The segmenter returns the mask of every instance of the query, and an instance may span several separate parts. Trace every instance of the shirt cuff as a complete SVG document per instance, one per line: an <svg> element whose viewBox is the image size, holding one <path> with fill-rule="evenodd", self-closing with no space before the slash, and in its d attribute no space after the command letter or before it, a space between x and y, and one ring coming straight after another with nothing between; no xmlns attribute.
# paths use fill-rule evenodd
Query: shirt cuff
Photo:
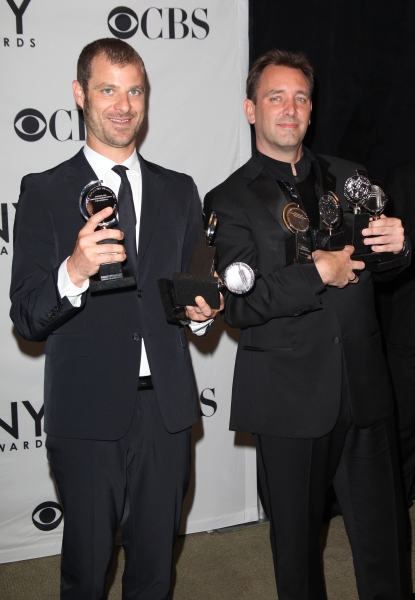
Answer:
<svg viewBox="0 0 415 600"><path fill-rule="evenodd" d="M194 335L201 336L205 335L207 328L213 323L214 319L212 318L205 321L204 322L190 321L188 324L188 326Z"/></svg>
<svg viewBox="0 0 415 600"><path fill-rule="evenodd" d="M67 263L68 257L60 266L58 273L58 279L57 284L58 288L61 298L67 297L70 303L75 307L80 307L82 300L82 295L89 287L89 282L88 278L80 288L71 282L67 269Z"/></svg>

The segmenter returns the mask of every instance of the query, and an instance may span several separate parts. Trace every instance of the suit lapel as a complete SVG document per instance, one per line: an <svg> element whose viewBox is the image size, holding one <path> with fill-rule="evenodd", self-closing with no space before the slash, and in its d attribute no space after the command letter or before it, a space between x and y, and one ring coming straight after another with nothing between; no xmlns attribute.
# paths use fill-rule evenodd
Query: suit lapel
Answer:
<svg viewBox="0 0 415 600"><path fill-rule="evenodd" d="M144 257L163 201L166 184L163 180L161 172L157 170L154 166L148 163L138 154L140 163L142 179L142 199L140 223L139 243L138 254L138 268Z"/></svg>
<svg viewBox="0 0 415 600"><path fill-rule="evenodd" d="M326 160L319 156L314 155L312 152L307 149L305 149L310 159L312 165L315 171L317 178L317 182L319 195L319 199L323 195L330 191L335 193L336 189L336 178L333 174L329 172L329 164Z"/></svg>
<svg viewBox="0 0 415 600"><path fill-rule="evenodd" d="M281 227L285 235L288 236L289 232L284 223L282 215L284 207L288 203L280 188L274 179L263 166L254 155L247 164L245 170L244 175L252 180L246 185L266 206L273 217Z"/></svg>
<svg viewBox="0 0 415 600"><path fill-rule="evenodd" d="M72 188L79 198L82 190L86 185L92 181L99 179L85 157L83 149L81 149L73 158L68 161L66 176L69 179L68 184Z"/></svg>

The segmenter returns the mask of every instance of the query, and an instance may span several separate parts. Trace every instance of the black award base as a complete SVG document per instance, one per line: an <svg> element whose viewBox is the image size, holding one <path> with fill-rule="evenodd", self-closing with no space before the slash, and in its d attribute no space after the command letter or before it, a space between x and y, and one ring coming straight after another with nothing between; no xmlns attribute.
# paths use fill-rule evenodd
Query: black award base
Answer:
<svg viewBox="0 0 415 600"><path fill-rule="evenodd" d="M167 322L176 325L180 325L189 321L185 313L184 306L177 303L175 293L173 282L167 279L159 279L158 284L161 298Z"/></svg>
<svg viewBox="0 0 415 600"><path fill-rule="evenodd" d="M123 272L121 263L117 262L113 262L111 263L105 263L101 265L98 273L90 278L89 283L89 289L91 293L101 292L106 290L130 287L136 287L136 278L127 271ZM109 239L97 243L119 243L115 240Z"/></svg>
<svg viewBox="0 0 415 600"><path fill-rule="evenodd" d="M288 238L286 240L286 264L288 265L305 263L310 257L311 253L311 240L307 232L298 232L293 234Z"/></svg>
<svg viewBox="0 0 415 600"><path fill-rule="evenodd" d="M197 306L195 300L195 296L202 296L212 309L220 308L219 281L218 277L213 276L215 255L216 255L216 247L197 245L194 250L190 267L188 273L179 273L177 272L173 274L173 281L175 293L175 297L178 305L187 306Z"/></svg>
<svg viewBox="0 0 415 600"><path fill-rule="evenodd" d="M363 229L368 228L370 216L368 213L361 213L343 212L343 223L342 227L345 233L345 238L346 244L354 246L356 254L362 254L371 253L371 249L363 243L364 238L361 233Z"/></svg>
<svg viewBox="0 0 415 600"><path fill-rule="evenodd" d="M391 252L371 252L367 254L358 254L356 253L351 256L351 260L359 260L365 262L365 269L374 272L381 272L400 267L408 264L408 256L398 255Z"/></svg>
<svg viewBox="0 0 415 600"><path fill-rule="evenodd" d="M346 244L345 239L345 232L341 230L331 234L326 230L322 231L317 231L315 234L316 248L327 251L334 251L343 250Z"/></svg>

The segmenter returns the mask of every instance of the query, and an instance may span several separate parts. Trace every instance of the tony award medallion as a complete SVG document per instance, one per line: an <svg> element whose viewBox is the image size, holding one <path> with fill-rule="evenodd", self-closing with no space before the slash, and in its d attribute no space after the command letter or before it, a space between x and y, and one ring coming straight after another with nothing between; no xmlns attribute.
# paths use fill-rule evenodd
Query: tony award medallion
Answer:
<svg viewBox="0 0 415 600"><path fill-rule="evenodd" d="M315 232L316 246L319 249L330 251L341 250L345 247L345 236L344 231L339 229L342 216L342 210L339 200L335 194L330 191L319 199L319 211L322 223L325 225L326 229Z"/></svg>
<svg viewBox="0 0 415 600"><path fill-rule="evenodd" d="M369 252L368 247L363 242L362 230L368 227L369 221L369 213L361 213L361 209L369 198L372 190L372 185L365 172L357 171L355 175L346 180L344 188L344 194L349 205L353 208L353 212L345 211L343 215L343 227L345 232L346 244L354 246L356 254L363 254Z"/></svg>
<svg viewBox="0 0 415 600"><path fill-rule="evenodd" d="M290 202L284 207L282 215L285 224L287 228L293 235L286 238L286 259L287 265L304 263L311 256L311 240L309 232L310 226L309 220L306 214L296 202Z"/></svg>
<svg viewBox="0 0 415 600"><path fill-rule="evenodd" d="M110 188L103 186L101 180L91 182L83 188L80 196L79 203L80 211L83 217L87 220L95 214L107 207L111 207L113 210L112 214L99 223L96 230L112 228L118 224L117 218L118 204L117 198L115 194ZM136 285L135 277L127 273L124 274L121 267L121 263L117 262L101 264L98 273L90 278L89 288L92 293L105 290L126 287L131 287ZM99 244L119 244L118 240L110 239L104 239L96 243Z"/></svg>
<svg viewBox="0 0 415 600"><path fill-rule="evenodd" d="M206 230L206 246L200 245L195 247L188 273L173 273L173 280L163 279L158 280L159 289L166 319L170 324L185 324L190 322L185 313L185 306L196 306L195 297L202 296L211 308L220 308L220 290L226 287L230 292L240 295L249 292L254 286L257 273L246 264L241 262L234 262L226 268L222 281L214 275L216 250L212 245L217 226L217 215L213 211L210 216Z"/></svg>

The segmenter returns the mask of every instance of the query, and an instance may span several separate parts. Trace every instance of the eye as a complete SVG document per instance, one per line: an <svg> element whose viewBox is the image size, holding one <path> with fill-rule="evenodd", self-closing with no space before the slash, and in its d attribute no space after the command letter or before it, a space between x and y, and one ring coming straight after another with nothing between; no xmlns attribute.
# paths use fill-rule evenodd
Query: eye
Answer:
<svg viewBox="0 0 415 600"><path fill-rule="evenodd" d="M113 34L120 39L127 39L131 37L136 33L139 24L137 14L132 10L126 7L117 7L111 11L108 17L108 27Z"/></svg>
<svg viewBox="0 0 415 600"><path fill-rule="evenodd" d="M40 112L34 109L26 109L20 112L19 112L14 121L14 127L17 134L20 138L26 141L38 141L44 136L47 126L46 120Z"/></svg>
<svg viewBox="0 0 415 600"><path fill-rule="evenodd" d="M61 506L55 502L50 501L39 504L32 513L32 519L34 526L43 531L50 531L57 528L60 524L63 518L63 512Z"/></svg>
<svg viewBox="0 0 415 600"><path fill-rule="evenodd" d="M113 90L109 88L105 89L102 90L102 91L104 95L111 95L113 92Z"/></svg>
<svg viewBox="0 0 415 600"><path fill-rule="evenodd" d="M142 91L138 89L134 89L136 90L130 90L129 94L134 96L138 96L142 94Z"/></svg>
<svg viewBox="0 0 415 600"><path fill-rule="evenodd" d="M279 102L281 99L281 97L279 96L275 96L270 99L274 102Z"/></svg>

